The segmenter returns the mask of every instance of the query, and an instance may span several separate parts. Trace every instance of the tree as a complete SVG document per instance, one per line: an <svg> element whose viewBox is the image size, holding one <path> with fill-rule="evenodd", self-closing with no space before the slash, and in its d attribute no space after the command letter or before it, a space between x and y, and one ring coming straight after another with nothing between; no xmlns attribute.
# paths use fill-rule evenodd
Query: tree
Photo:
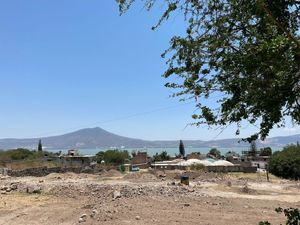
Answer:
<svg viewBox="0 0 300 225"><path fill-rule="evenodd" d="M38 150L39 152L43 151L42 146L41 138L38 143Z"/></svg>
<svg viewBox="0 0 300 225"><path fill-rule="evenodd" d="M209 155L215 156L214 157L219 159L220 157L221 159L221 155L220 151L215 148L213 148L211 149L210 150L208 154Z"/></svg>
<svg viewBox="0 0 300 225"><path fill-rule="evenodd" d="M270 159L268 164L269 170L271 173L277 176L288 179L293 179L297 180L300 179L300 147L296 145L291 145L284 147L282 151L278 152L275 152Z"/></svg>
<svg viewBox="0 0 300 225"><path fill-rule="evenodd" d="M173 96L180 96L183 100L190 99L196 99L196 107L199 111L192 116L195 120L195 125L221 126L225 127L230 124L236 124L236 134L240 133L241 124L245 121L259 128L257 132L247 139L249 142L258 138L264 139L274 126L285 126L285 117L291 117L295 125L300 123L300 2L296 0L250 0L246 1L226 0L222 1L218 0L165 0L166 9L152 30L157 28L173 14L178 18L183 18L186 22L186 35L172 37L169 48L162 55L169 66L162 77L170 79L164 86L177 89ZM118 0L121 14L125 12L136 0ZM151 10L155 4L156 0L145 0L146 10ZM216 98L216 104L211 104L204 100L210 97ZM177 77L181 79L171 79Z"/></svg>
<svg viewBox="0 0 300 225"><path fill-rule="evenodd" d="M126 150L123 151L116 149L112 150L108 150L104 152L102 151L101 151L96 154L97 162L100 163L103 161L108 164L119 164L124 163L124 161L130 157L128 151Z"/></svg>
<svg viewBox="0 0 300 225"><path fill-rule="evenodd" d="M179 154L184 157L185 155L185 150L184 145L182 141L183 140L180 140L179 147Z"/></svg>
<svg viewBox="0 0 300 225"><path fill-rule="evenodd" d="M272 155L272 151L271 147L266 147L261 149L260 150L260 156L271 156Z"/></svg>
<svg viewBox="0 0 300 225"><path fill-rule="evenodd" d="M167 152L168 151L162 151L160 154L156 153L153 157L153 161L162 161L169 160L170 158L170 157Z"/></svg>

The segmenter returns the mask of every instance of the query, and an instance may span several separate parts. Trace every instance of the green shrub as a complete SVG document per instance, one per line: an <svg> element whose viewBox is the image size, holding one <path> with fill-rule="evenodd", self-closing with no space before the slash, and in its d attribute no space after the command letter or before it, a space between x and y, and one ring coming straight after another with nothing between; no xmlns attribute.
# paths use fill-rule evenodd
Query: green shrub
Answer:
<svg viewBox="0 0 300 225"><path fill-rule="evenodd" d="M279 177L281 177L287 179L293 179L297 180L300 179L300 146L298 145L291 145L284 147L284 149L283 150L279 152L275 152L270 159L269 164L269 171L273 174Z"/></svg>

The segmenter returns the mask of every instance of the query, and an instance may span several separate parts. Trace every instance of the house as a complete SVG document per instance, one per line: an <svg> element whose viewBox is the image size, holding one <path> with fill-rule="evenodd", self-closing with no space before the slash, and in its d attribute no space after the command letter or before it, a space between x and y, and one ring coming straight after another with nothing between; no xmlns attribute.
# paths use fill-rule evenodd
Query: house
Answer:
<svg viewBox="0 0 300 225"><path fill-rule="evenodd" d="M94 167L92 166L96 165L96 158L95 156L87 155L79 155L78 151L73 149L69 150L68 151L68 155L59 156L62 167L66 168L69 167L78 167L82 168L89 167Z"/></svg>
<svg viewBox="0 0 300 225"><path fill-rule="evenodd" d="M138 151L137 153L133 155L131 162L132 166L138 166L140 168L148 168L150 165L151 159L152 158L148 157L147 152L142 152Z"/></svg>
<svg viewBox="0 0 300 225"><path fill-rule="evenodd" d="M206 156L201 154L200 152L193 152L191 153L186 155L186 159L188 160L189 159L197 159L201 160L206 158Z"/></svg>

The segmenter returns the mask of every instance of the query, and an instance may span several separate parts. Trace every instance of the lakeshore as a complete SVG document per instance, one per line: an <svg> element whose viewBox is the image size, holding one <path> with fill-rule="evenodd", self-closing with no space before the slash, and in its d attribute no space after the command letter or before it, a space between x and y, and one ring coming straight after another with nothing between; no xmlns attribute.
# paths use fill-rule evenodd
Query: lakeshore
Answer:
<svg viewBox="0 0 300 225"><path fill-rule="evenodd" d="M178 153L178 147L174 148L123 148L125 149L119 148L121 150L126 150L130 153L133 151L145 151L150 156L152 156L163 151L167 151L167 153L171 156L176 156L174 155ZM109 150L111 148L94 148L80 149L79 147L78 152L83 155L96 155L98 152L103 151ZM185 150L187 154L189 154L195 152L199 152L202 154L207 154L211 148L209 147L201 147L197 148L193 147L185 147ZM239 154L241 154L243 150L244 151L250 149L245 147L231 148L225 148L219 147L221 148L217 148L220 152L223 156L224 155L229 151L233 151ZM47 149L47 148L44 150L55 153L62 151L63 154L67 154L67 153L69 149ZM271 148L274 152L282 149L278 147Z"/></svg>

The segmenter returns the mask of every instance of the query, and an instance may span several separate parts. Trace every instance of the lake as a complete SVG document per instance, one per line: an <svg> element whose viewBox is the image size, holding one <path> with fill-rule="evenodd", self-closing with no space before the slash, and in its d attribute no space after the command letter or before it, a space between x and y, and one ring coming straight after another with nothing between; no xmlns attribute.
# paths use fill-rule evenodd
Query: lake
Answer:
<svg viewBox="0 0 300 225"><path fill-rule="evenodd" d="M133 151L145 151L147 152L149 156L153 156L156 152L159 153L163 151L167 151L169 155L174 156L179 153L179 149L178 147L176 148L129 148L119 149L122 150L126 150L130 153ZM99 148L95 149L78 149L80 155L94 155L100 151L105 151L110 149L108 148ZM246 147L237 147L235 148L217 148L221 153L223 156L226 152L230 151L234 151L240 154L241 154L242 151L246 151L250 149ZM194 152L201 152L199 153L204 154L208 153L211 148L210 147L206 147L194 148L190 147L192 148L185 148L185 153L188 154ZM46 151L53 152L57 152L62 151L62 153L66 154L68 150L69 149L45 149ZM273 152L281 149L279 148L274 147L276 148L272 148Z"/></svg>

